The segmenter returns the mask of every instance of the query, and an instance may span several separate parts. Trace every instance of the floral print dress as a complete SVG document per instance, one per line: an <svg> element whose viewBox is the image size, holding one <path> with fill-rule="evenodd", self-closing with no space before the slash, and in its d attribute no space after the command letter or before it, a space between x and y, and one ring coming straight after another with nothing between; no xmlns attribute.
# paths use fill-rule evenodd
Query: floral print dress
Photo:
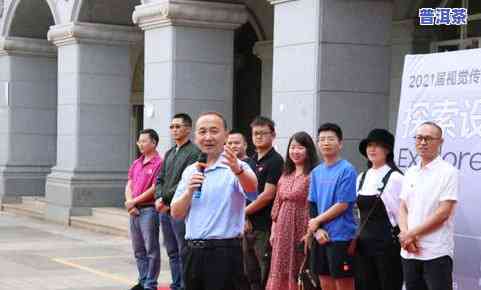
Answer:
<svg viewBox="0 0 481 290"><path fill-rule="evenodd" d="M272 218L273 222L272 233L272 257L269 278L267 283L266 290L297 290L297 276L304 257L303 252L296 251L296 247L300 242L301 238L306 234L309 215L308 203L307 199L309 186L309 176L304 174L296 176L295 173L287 175L282 175L277 186L277 192L272 211Z"/></svg>

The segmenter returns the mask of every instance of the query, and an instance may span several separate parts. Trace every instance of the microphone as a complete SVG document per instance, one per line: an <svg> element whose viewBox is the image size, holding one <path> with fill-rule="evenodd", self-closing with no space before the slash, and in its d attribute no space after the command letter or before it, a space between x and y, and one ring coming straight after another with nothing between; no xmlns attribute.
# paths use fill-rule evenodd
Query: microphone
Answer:
<svg viewBox="0 0 481 290"><path fill-rule="evenodd" d="M207 154L202 152L199 156L198 161L198 168L199 172L203 174L204 172L207 161ZM194 193L193 196L195 198L200 198L201 194L202 187L202 183Z"/></svg>

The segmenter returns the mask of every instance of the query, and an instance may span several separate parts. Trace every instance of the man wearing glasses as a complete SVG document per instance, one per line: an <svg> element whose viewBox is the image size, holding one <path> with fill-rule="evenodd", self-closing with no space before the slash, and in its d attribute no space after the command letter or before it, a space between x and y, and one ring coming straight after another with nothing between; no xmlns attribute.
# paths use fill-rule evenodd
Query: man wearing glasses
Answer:
<svg viewBox="0 0 481 290"><path fill-rule="evenodd" d="M400 233L399 238L402 246L401 255L403 259L403 268L406 290L453 290L452 280L454 241L453 235L454 231L453 216L458 197L458 170L439 156L441 147L443 143L442 130L438 125L432 122L426 122L417 127L415 139L417 152L421 160L418 164L411 167L407 170L403 183L403 188L400 196L401 200L399 218Z"/></svg>
<svg viewBox="0 0 481 290"><path fill-rule="evenodd" d="M187 113L180 113L173 116L170 126L170 130L172 138L175 142L175 146L168 150L164 157L164 164L157 180L156 200L155 204L157 209L160 213L160 220L164 243L169 259L172 281L171 290L179 290L184 288L183 284L182 274L183 270L181 258L181 254L185 246L185 224L183 220L174 220L170 214L170 205L183 171L188 166L196 162L201 151L190 141L189 137L192 130L192 119Z"/></svg>
<svg viewBox="0 0 481 290"><path fill-rule="evenodd" d="M252 139L256 149L256 152L252 158L256 164L256 168L255 172L258 180L258 195L256 200L248 204L245 211L247 219L244 236L244 259L246 275L250 286L250 290L254 290L265 289L265 284L267 279L270 262L268 258L270 250L269 240L272 222L271 219L271 211L276 192L276 187L283 170L283 160L280 154L275 151L273 144L276 135L274 122L267 117L259 116L250 124L252 131Z"/></svg>

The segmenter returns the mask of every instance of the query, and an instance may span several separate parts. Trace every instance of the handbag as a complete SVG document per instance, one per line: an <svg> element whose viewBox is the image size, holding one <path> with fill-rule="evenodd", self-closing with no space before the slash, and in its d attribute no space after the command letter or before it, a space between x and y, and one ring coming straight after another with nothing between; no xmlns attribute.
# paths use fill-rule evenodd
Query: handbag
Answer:
<svg viewBox="0 0 481 290"><path fill-rule="evenodd" d="M379 193L378 197L369 211L365 219L358 229L354 237L350 242L347 249L347 252L349 256L354 256L356 253L358 240L362 231L365 227L369 218L372 214L381 200L381 196L386 186L390 176L396 170L391 168L385 176L383 177L382 182L382 186L383 187L379 188ZM366 172L364 172L361 178L360 183L358 190L359 191L362 187L366 174ZM394 236L394 232L392 229L392 233Z"/></svg>
<svg viewBox="0 0 481 290"><path fill-rule="evenodd" d="M305 257L301 265L298 275L298 290L322 290L320 287L320 282L318 276L309 269L309 260L310 256L309 247L306 246Z"/></svg>

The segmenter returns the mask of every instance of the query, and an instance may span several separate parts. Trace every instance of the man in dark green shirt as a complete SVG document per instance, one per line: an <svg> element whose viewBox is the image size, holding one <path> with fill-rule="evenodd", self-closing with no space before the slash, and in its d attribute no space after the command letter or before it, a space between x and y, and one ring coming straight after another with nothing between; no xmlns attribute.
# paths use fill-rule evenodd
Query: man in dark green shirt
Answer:
<svg viewBox="0 0 481 290"><path fill-rule="evenodd" d="M156 195L156 207L160 213L161 228L163 235L164 245L168 254L172 278L171 290L179 290L183 288L183 282L182 275L183 271L182 267L181 254L185 246L185 224L183 220L176 220L171 217L170 212L170 204L182 175L185 168L198 160L200 152L196 145L191 142L189 138L192 128L192 119L188 114L180 113L173 116L170 126L171 135L175 142L175 145L165 153L163 165L157 180Z"/></svg>

